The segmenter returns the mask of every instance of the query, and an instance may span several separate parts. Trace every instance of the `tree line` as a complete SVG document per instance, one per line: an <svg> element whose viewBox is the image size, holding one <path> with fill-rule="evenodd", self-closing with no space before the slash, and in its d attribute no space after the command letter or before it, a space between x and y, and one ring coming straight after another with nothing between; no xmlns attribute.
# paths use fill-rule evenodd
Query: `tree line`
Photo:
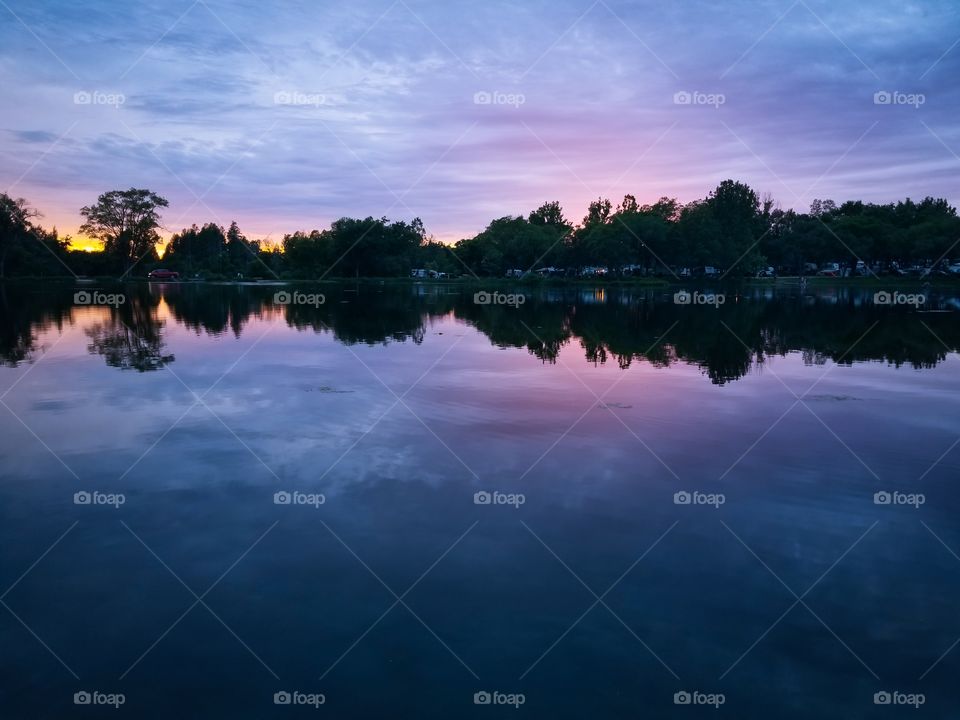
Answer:
<svg viewBox="0 0 960 720"><path fill-rule="evenodd" d="M930 197L882 204L814 199L807 213L781 209L769 195L762 196L743 182L724 180L704 198L684 204L669 196L642 206L631 194L616 205L604 197L593 201L579 224L568 220L559 202L547 202L525 216L506 216L495 219L479 234L450 245L431 239L419 217L410 222L370 217L337 219L328 229L293 232L274 245L245 237L235 221L227 229L213 222L176 231L159 254L161 214L168 201L150 190L134 188L107 192L79 211L84 220L79 232L102 242L102 250L90 253L70 248L70 239L38 225L39 213L25 200L0 193L0 277L81 275L141 277L157 267L178 271L184 276L220 279L268 277L307 279L355 277L406 277L416 268L450 276L501 277L529 272L573 276L598 267L610 274L672 274L683 268L709 266L747 276L771 265L782 273L803 274L810 264L863 262L878 266L914 264L927 266L947 259L960 237L960 217L946 199Z"/></svg>

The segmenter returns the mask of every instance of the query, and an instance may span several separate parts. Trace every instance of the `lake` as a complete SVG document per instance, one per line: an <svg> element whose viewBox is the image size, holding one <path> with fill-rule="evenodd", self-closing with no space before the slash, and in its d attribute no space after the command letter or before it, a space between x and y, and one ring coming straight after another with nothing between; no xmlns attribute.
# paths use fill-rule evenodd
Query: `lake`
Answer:
<svg viewBox="0 0 960 720"><path fill-rule="evenodd" d="M564 286L493 291L438 284L285 286L184 284L68 285L0 285L0 717L11 718L114 717L160 718L425 717L652 718L703 715L737 718L892 717L955 717L960 650L959 398L960 294L928 288L922 306L897 296L885 306L872 288L765 286L698 289Z"/></svg>

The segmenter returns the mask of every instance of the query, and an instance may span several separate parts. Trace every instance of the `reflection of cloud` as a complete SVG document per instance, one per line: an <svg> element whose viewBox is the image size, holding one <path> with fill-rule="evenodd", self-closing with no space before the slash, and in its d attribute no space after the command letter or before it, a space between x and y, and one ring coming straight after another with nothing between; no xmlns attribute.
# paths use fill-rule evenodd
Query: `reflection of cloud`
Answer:
<svg viewBox="0 0 960 720"><path fill-rule="evenodd" d="M632 191L643 201L666 193L693 200L730 175L774 193L785 206L805 206L789 192L804 193L875 121L882 121L816 188L815 195L885 201L900 197L956 193L954 159L918 121L921 116L955 151L960 144L953 122L957 100L946 83L957 74L960 50L941 56L957 38L958 10L945 0L928 3L922 11L885 0L865 6L847 1L816 9L828 29L800 3L768 32L785 8L743 1L664 7L613 0L588 10L572 0L524 3L522 7L500 0L468 8L430 0L412 6L417 18L401 4L325 8L219 5L195 5L158 43L158 31L174 20L162 6L117 11L106 1L87 3L83 15L61 1L14 8L82 81L83 86L20 25L7 22L0 31L0 76L8 92L0 150L13 158L1 180L12 183L76 120L79 124L25 178L21 190L49 217L78 219L76 209L107 188L147 184L171 199L170 221L187 212L195 197L217 183L205 200L224 222L236 217L251 235L322 226L340 215L381 215L420 177L420 183L389 212L398 218L421 214L430 230L447 239L474 232L495 216L524 211L549 198L559 198L577 218L591 197ZM873 106L872 94L882 88L927 94L922 110ZM121 109L73 105L69 98L79 91L122 92L128 100ZM673 105L676 91L722 92L728 100L722 109ZM521 108L473 105L474 91L521 92L527 100ZM322 106L277 106L271 99L281 90L324 95ZM199 205L180 224L210 220L210 211ZM720 118L749 146L749 151L724 128ZM675 122L661 144L647 150ZM764 163L786 182L783 188Z"/></svg>

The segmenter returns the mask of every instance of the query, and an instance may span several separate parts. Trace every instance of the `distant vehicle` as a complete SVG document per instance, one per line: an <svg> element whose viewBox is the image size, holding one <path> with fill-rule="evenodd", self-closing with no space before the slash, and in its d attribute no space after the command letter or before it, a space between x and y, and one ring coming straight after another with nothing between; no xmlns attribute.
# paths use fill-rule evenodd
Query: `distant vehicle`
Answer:
<svg viewBox="0 0 960 720"><path fill-rule="evenodd" d="M864 261L857 260L854 270L854 274L860 276L864 276L870 274L870 272L867 267Z"/></svg>
<svg viewBox="0 0 960 720"><path fill-rule="evenodd" d="M547 267L543 267L535 270L534 273L541 277L552 277L562 275L564 271L552 266Z"/></svg>
<svg viewBox="0 0 960 720"><path fill-rule="evenodd" d="M699 277L717 277L721 274L717 268L710 266L705 266L693 269L693 275Z"/></svg>
<svg viewBox="0 0 960 720"><path fill-rule="evenodd" d="M768 266L768 267L761 269L757 274L757 278L771 278L776 276L776 270L772 267Z"/></svg>
<svg viewBox="0 0 960 720"><path fill-rule="evenodd" d="M821 268L817 274L820 276L829 277L841 277L841 270L838 263L834 262L835 263L827 263Z"/></svg>
<svg viewBox="0 0 960 720"><path fill-rule="evenodd" d="M806 262L803 266L803 273L806 274L816 273L818 271L818 267L816 263Z"/></svg>
<svg viewBox="0 0 960 720"><path fill-rule="evenodd" d="M527 273L521 269L508 269L505 274L506 277L511 278L522 278Z"/></svg>
<svg viewBox="0 0 960 720"><path fill-rule="evenodd" d="M167 280L179 280L179 272L163 269L155 269L148 274L148 279Z"/></svg>
<svg viewBox="0 0 960 720"><path fill-rule="evenodd" d="M953 275L960 275L960 263L959 263L948 266L948 272Z"/></svg>
<svg viewBox="0 0 960 720"><path fill-rule="evenodd" d="M609 270L605 267L593 266L588 266L583 268L580 274L582 278L583 277L600 276L605 276Z"/></svg>

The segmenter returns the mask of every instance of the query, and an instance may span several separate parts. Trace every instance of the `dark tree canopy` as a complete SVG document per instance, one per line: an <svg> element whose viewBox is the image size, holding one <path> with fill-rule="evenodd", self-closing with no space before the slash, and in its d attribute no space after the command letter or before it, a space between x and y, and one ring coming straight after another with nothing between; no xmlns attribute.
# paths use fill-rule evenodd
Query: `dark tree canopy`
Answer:
<svg viewBox="0 0 960 720"><path fill-rule="evenodd" d="M159 208L168 207L168 200L148 190L132 188L124 191L116 190L101 194L94 205L82 207L80 213L86 219L79 231L104 242L104 252L116 259L126 270L154 249L160 238L158 231L160 224Z"/></svg>

